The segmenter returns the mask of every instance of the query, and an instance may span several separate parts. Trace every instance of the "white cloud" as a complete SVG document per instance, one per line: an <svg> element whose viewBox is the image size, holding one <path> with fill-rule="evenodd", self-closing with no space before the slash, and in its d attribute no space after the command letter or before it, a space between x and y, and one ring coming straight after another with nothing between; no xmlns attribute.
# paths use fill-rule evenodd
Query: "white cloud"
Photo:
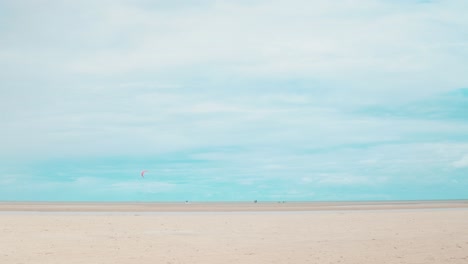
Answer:
<svg viewBox="0 0 468 264"><path fill-rule="evenodd" d="M108 189L111 191L114 191L130 193L140 192L143 193L155 193L168 192L174 189L178 185L164 182L158 182L138 181L140 182L134 181L123 181L121 182L112 183Z"/></svg>
<svg viewBox="0 0 468 264"><path fill-rule="evenodd" d="M465 155L456 161L452 163L453 167L458 168L464 168L468 167L468 155Z"/></svg>
<svg viewBox="0 0 468 264"><path fill-rule="evenodd" d="M81 73L111 77L118 75L134 76L141 72L179 77L184 73L193 72L207 76L215 75L236 78L270 78L274 77L318 79L351 89L352 93L357 91L399 94L396 98L417 97L426 94L453 89L467 84L466 72L467 40L462 33L468 26L465 15L467 7L464 1L442 1L427 3L375 0L360 1L359 6L352 1L336 1L332 2L295 0L297 1L253 1L245 2L231 1L190 4L184 3L170 7L158 5L150 7L139 2L117 1L65 3L50 2L44 7L30 8L26 5L12 4L15 12L28 14L35 23L13 21L8 40L3 48L10 54L17 54L7 61L11 64L32 65L33 70L51 69L41 74L52 80L59 73L68 77ZM37 37L41 41L30 41Z"/></svg>
<svg viewBox="0 0 468 264"><path fill-rule="evenodd" d="M410 140L421 134L449 134L455 131L468 131L466 123L438 121L371 118L349 114L357 105L412 100L467 84L467 39L461 34L468 26L466 1L443 1L421 4L404 1L364 0L357 5L352 1L207 1L167 5L160 2L109 1L49 2L45 5L8 2L12 18L0 33L1 78L0 117L2 123L1 156L54 155L87 155L163 153L202 147L210 148L225 145L248 146L261 149L266 146L317 149L350 144L387 141ZM256 86L263 80L286 80L273 93L267 83L263 89ZM305 80L299 91L292 91L296 84L287 80Z"/></svg>
<svg viewBox="0 0 468 264"><path fill-rule="evenodd" d="M330 174L328 175L321 175L319 180L318 182L319 184L334 185L374 185L377 180L369 178L369 177L350 175L337 174L337 175Z"/></svg>

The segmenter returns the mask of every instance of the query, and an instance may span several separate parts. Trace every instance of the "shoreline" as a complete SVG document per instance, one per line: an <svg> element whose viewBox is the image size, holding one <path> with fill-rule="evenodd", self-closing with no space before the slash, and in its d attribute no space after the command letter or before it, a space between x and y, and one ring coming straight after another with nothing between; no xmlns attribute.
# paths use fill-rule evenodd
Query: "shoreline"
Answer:
<svg viewBox="0 0 468 264"><path fill-rule="evenodd" d="M141 212L154 213L161 212L286 212L331 211L362 211L395 210L438 209L468 209L468 200L442 200L438 201L373 201L351 202L260 202L256 203L252 202L147 202L18 202L0 201L0 212L89 212L119 212L124 213Z"/></svg>

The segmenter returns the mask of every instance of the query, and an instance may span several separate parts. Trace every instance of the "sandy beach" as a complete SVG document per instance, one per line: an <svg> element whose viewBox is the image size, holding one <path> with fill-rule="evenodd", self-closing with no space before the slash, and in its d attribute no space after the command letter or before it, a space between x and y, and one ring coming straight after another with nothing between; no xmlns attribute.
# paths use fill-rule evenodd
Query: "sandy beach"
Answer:
<svg viewBox="0 0 468 264"><path fill-rule="evenodd" d="M0 263L210 263L411 263L468 263L468 201L430 201L426 202L307 203L97 203L0 203Z"/></svg>

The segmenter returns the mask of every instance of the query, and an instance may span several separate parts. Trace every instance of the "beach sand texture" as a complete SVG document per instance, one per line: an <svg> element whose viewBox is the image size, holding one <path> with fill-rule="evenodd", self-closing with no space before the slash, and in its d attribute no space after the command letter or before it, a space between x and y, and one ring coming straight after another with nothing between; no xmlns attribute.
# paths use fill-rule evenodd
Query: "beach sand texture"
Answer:
<svg viewBox="0 0 468 264"><path fill-rule="evenodd" d="M218 210L209 210L209 205L205 205L204 213L186 212L170 213L143 213L135 212L104 214L91 213L29 212L11 212L11 204L3 203L0 209L0 235L0 263L140 263L335 263L455 263L468 264L468 212L467 208L441 209L416 209L394 210L290 211L250 212L246 211L222 212Z"/></svg>

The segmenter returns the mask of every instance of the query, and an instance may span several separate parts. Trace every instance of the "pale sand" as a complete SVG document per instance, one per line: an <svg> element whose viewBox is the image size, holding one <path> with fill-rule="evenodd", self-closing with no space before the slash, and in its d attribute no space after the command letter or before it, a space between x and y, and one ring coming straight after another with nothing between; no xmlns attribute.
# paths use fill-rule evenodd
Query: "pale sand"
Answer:
<svg viewBox="0 0 468 264"><path fill-rule="evenodd" d="M382 203L328 203L244 204L238 203L220 204L102 204L0 203L0 239L0 263L139 263L301 263L459 263L468 264L468 206L466 201L450 202ZM108 213L96 213L100 211L103 207L108 209ZM74 211L82 213L63 213L62 210Z"/></svg>

